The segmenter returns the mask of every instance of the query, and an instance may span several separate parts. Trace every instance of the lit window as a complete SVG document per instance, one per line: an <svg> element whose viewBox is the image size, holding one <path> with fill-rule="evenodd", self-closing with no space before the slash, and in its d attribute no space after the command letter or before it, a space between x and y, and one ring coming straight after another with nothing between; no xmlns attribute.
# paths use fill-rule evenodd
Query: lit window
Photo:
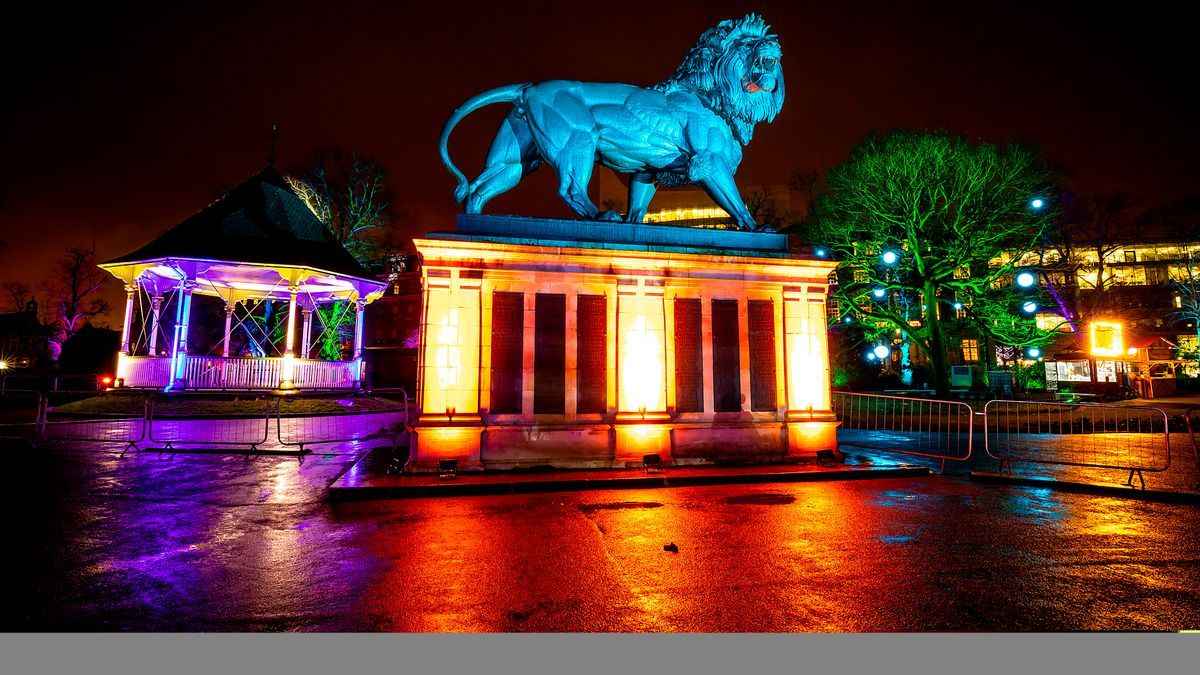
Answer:
<svg viewBox="0 0 1200 675"><path fill-rule="evenodd" d="M970 277L970 270L969 266L960 266L955 269L954 274L954 279L965 279Z"/></svg>
<svg viewBox="0 0 1200 675"><path fill-rule="evenodd" d="M860 269L853 269L853 279L855 283L864 283L868 281L868 275L866 270Z"/></svg>
<svg viewBox="0 0 1200 675"><path fill-rule="evenodd" d="M1126 250L1124 253L1124 258L1125 262L1136 262L1137 260L1136 251Z"/></svg>
<svg viewBox="0 0 1200 675"><path fill-rule="evenodd" d="M1182 299L1180 295L1175 295L1173 299L1175 309L1179 309L1182 308Z"/></svg>
<svg viewBox="0 0 1200 675"><path fill-rule="evenodd" d="M830 298L827 303L827 315L834 319L841 319L840 304L839 300Z"/></svg>
<svg viewBox="0 0 1200 675"><path fill-rule="evenodd" d="M964 361L969 363L978 361L979 355L978 341L975 339L963 339L961 343L963 357Z"/></svg>

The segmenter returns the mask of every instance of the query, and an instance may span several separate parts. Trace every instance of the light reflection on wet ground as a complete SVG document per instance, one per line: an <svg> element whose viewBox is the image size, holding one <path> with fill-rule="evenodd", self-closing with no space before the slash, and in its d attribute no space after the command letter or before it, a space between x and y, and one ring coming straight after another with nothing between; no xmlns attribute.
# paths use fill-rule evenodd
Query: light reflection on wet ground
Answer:
<svg viewBox="0 0 1200 675"><path fill-rule="evenodd" d="M543 494L326 504L323 490L354 458L348 455L295 458L196 455L10 451L9 513L17 514L10 539L23 554L9 560L3 630L751 631L1200 629L1200 508L1028 488L981 485L947 477Z"/></svg>

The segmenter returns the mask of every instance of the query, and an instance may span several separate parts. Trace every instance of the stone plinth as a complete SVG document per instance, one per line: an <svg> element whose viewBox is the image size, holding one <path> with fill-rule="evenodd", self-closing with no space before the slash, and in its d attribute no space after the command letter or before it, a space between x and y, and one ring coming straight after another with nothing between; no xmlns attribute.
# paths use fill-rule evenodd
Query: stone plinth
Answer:
<svg viewBox="0 0 1200 675"><path fill-rule="evenodd" d="M415 243L422 257L423 311L420 339L418 406L409 470L433 470L442 459L457 459L460 468L599 467L641 464L645 455L658 454L665 462L796 461L812 458L819 449L836 449L830 394L825 308L828 277L835 263L789 251L787 235L624 223L597 223L496 216L459 216L457 231L433 233Z"/></svg>

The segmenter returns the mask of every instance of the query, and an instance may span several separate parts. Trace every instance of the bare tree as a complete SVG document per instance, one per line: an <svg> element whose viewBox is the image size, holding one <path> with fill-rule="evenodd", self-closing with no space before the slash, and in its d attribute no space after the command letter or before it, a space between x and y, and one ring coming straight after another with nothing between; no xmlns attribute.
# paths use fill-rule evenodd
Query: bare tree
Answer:
<svg viewBox="0 0 1200 675"><path fill-rule="evenodd" d="M94 240L90 245L76 245L68 247L64 253L52 266L48 278L42 283L42 289L47 302L47 309L50 326L49 348L51 360L57 360L64 343L93 318L108 311L109 305L102 295L102 289L109 276L96 265Z"/></svg>
<svg viewBox="0 0 1200 675"><path fill-rule="evenodd" d="M1172 313L1171 318L1184 322L1193 329L1197 337L1198 350L1191 350L1190 358L1200 358L1200 264L1189 251L1187 255L1187 261L1180 272L1171 281L1171 286L1177 298L1177 309Z"/></svg>
<svg viewBox="0 0 1200 675"><path fill-rule="evenodd" d="M1070 196L1060 200L1061 216L1058 226L1047 243L1051 252L1043 251L1043 263L1049 270L1060 273L1056 290L1066 298L1062 309L1072 314L1064 318L1074 324L1086 316L1110 315L1117 309L1114 295L1107 292L1118 283L1115 272L1109 265L1111 255L1123 245L1122 234L1129 232L1135 202L1125 194L1113 193L1080 200Z"/></svg>
<svg viewBox="0 0 1200 675"><path fill-rule="evenodd" d="M385 182L386 172L380 165L352 151L348 154L337 150L326 150L318 153L312 167L288 179L290 185L329 229L334 239L361 263L370 268L392 270L403 255L404 244L389 227L392 214L389 192ZM317 309L317 321L321 328L316 340L318 349L323 358L338 359L353 330L355 315L344 302L336 302Z"/></svg>
<svg viewBox="0 0 1200 675"><path fill-rule="evenodd" d="M329 229L336 241L343 246L357 259L365 264L378 262L375 258L377 240L385 235L390 218L390 199L385 183L385 170L378 164L351 151L348 160L343 152L333 149L319 152L312 167L288 179L291 186L306 202L316 215Z"/></svg>
<svg viewBox="0 0 1200 675"><path fill-rule="evenodd" d="M5 282L1 285L10 305L11 309L18 312L26 310L30 303L34 298L32 290L27 284L20 282L13 282Z"/></svg>

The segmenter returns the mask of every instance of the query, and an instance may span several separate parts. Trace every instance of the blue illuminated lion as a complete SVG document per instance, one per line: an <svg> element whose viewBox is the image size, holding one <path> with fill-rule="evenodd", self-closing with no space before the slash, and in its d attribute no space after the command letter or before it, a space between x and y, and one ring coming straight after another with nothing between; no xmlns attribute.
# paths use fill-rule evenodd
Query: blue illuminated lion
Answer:
<svg viewBox="0 0 1200 675"><path fill-rule="evenodd" d="M726 20L704 33L671 78L651 88L615 83L590 83L560 80L504 86L479 94L457 109L446 122L439 143L444 166L458 179L455 201L466 202L466 213L478 214L489 200L513 188L526 175L545 163L558 171L560 196L575 213L587 219L621 220L620 213L600 210L589 198L587 189L596 160L615 171L631 173L627 222L642 222L657 186L698 185L743 228L754 229L755 224L738 191L734 176L757 123L772 121L781 109L785 93L780 44L761 18L751 13L740 20ZM447 141L454 127L471 112L494 102L514 105L492 143L483 172L472 182L451 162Z"/></svg>

